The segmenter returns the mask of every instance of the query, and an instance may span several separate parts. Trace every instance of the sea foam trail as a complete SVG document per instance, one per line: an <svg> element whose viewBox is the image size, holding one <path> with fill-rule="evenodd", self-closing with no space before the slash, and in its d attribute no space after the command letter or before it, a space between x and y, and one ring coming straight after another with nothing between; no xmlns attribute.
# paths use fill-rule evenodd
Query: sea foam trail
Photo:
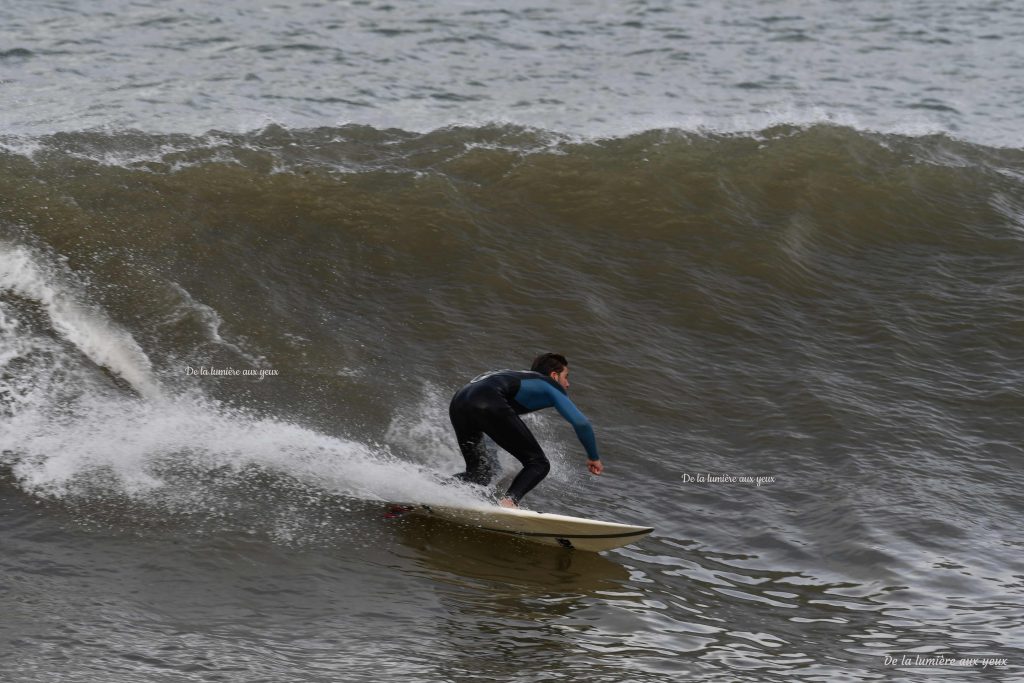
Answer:
<svg viewBox="0 0 1024 683"><path fill-rule="evenodd" d="M163 489L180 489L183 480L195 485L194 479L182 478L182 472L205 473L241 472L253 468L295 479L328 493L368 500L455 502L468 498L465 490L443 486L424 468L393 458L387 451L352 440L326 435L305 427L227 407L197 394L147 399L86 393L77 399L63 418L56 420L44 410L28 410L13 416L0 440L0 452L7 453L14 476L26 492L57 499L84 493L105 495L111 493L143 498ZM181 490L183 503L202 496L201 492Z"/></svg>
<svg viewBox="0 0 1024 683"><path fill-rule="evenodd" d="M112 494L143 498L161 490L164 504L187 506L197 498L215 497L214 491L188 490L180 473L241 472L254 469L295 479L326 493L371 500L465 503L475 497L469 489L441 485L430 469L395 458L386 448L328 435L296 424L225 405L194 389L178 392L160 385L149 359L130 333L109 319L98 307L81 302L65 283L75 279L27 247L0 243L0 291L34 302L44 312L55 335L32 328L17 305L0 300L0 458L10 469L21 488L29 493L58 499L81 494ZM138 393L133 396L106 383L80 361L62 342L68 342L92 362L125 379Z"/></svg>

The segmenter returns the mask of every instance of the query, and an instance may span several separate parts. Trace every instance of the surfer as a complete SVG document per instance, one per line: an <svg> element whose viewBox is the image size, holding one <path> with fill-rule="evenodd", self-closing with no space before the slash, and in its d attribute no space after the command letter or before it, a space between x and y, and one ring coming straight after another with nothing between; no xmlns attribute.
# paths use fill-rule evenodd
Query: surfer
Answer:
<svg viewBox="0 0 1024 683"><path fill-rule="evenodd" d="M565 356L546 352L535 359L529 371L500 370L482 374L457 391L450 404L450 416L461 452L466 462L466 471L455 476L460 480L487 486L495 474L495 463L485 447L484 434L522 463L523 467L499 503L504 507L518 507L518 502L549 473L550 463L533 435L519 416L553 406L573 427L587 454L589 471L596 475L602 474L603 466L597 451L593 428L587 419L567 396L569 367Z"/></svg>

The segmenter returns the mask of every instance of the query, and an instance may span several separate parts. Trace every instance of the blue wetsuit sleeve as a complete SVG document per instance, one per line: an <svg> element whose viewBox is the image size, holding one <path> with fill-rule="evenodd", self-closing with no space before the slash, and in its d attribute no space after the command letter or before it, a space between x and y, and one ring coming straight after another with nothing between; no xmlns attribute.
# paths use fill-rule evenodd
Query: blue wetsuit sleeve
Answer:
<svg viewBox="0 0 1024 683"><path fill-rule="evenodd" d="M590 422L567 396L552 389L554 396L554 405L563 418L572 425L581 443L584 447L590 460L599 460L594 431Z"/></svg>
<svg viewBox="0 0 1024 683"><path fill-rule="evenodd" d="M566 395L543 379L525 379L521 381L520 388L514 399L526 408L532 411L554 406L566 421L572 425L590 460L599 460L594 431L589 421Z"/></svg>

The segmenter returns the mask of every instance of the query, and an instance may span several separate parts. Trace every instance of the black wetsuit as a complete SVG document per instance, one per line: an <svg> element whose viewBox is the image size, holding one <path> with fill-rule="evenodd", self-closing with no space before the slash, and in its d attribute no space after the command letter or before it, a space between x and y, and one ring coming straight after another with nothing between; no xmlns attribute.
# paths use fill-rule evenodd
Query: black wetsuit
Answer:
<svg viewBox="0 0 1024 683"><path fill-rule="evenodd" d="M555 406L562 416L573 425L591 460L599 460L592 426L568 397L564 388L552 379L536 372L503 370L481 375L455 393L450 406L450 416L466 466L466 472L456 475L463 480L483 485L489 484L495 472L484 446L484 435L489 436L498 446L507 451L523 464L523 469L513 481L506 495L517 503L549 473L550 464L536 439L518 415Z"/></svg>

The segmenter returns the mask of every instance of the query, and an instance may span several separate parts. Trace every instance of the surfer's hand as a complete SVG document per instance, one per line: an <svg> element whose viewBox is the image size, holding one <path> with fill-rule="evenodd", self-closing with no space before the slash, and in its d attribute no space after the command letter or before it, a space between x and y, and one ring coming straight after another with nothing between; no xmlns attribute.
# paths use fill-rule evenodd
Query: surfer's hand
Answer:
<svg viewBox="0 0 1024 683"><path fill-rule="evenodd" d="M600 475L603 470L603 463L599 460L588 460L588 468L591 473L596 475Z"/></svg>

